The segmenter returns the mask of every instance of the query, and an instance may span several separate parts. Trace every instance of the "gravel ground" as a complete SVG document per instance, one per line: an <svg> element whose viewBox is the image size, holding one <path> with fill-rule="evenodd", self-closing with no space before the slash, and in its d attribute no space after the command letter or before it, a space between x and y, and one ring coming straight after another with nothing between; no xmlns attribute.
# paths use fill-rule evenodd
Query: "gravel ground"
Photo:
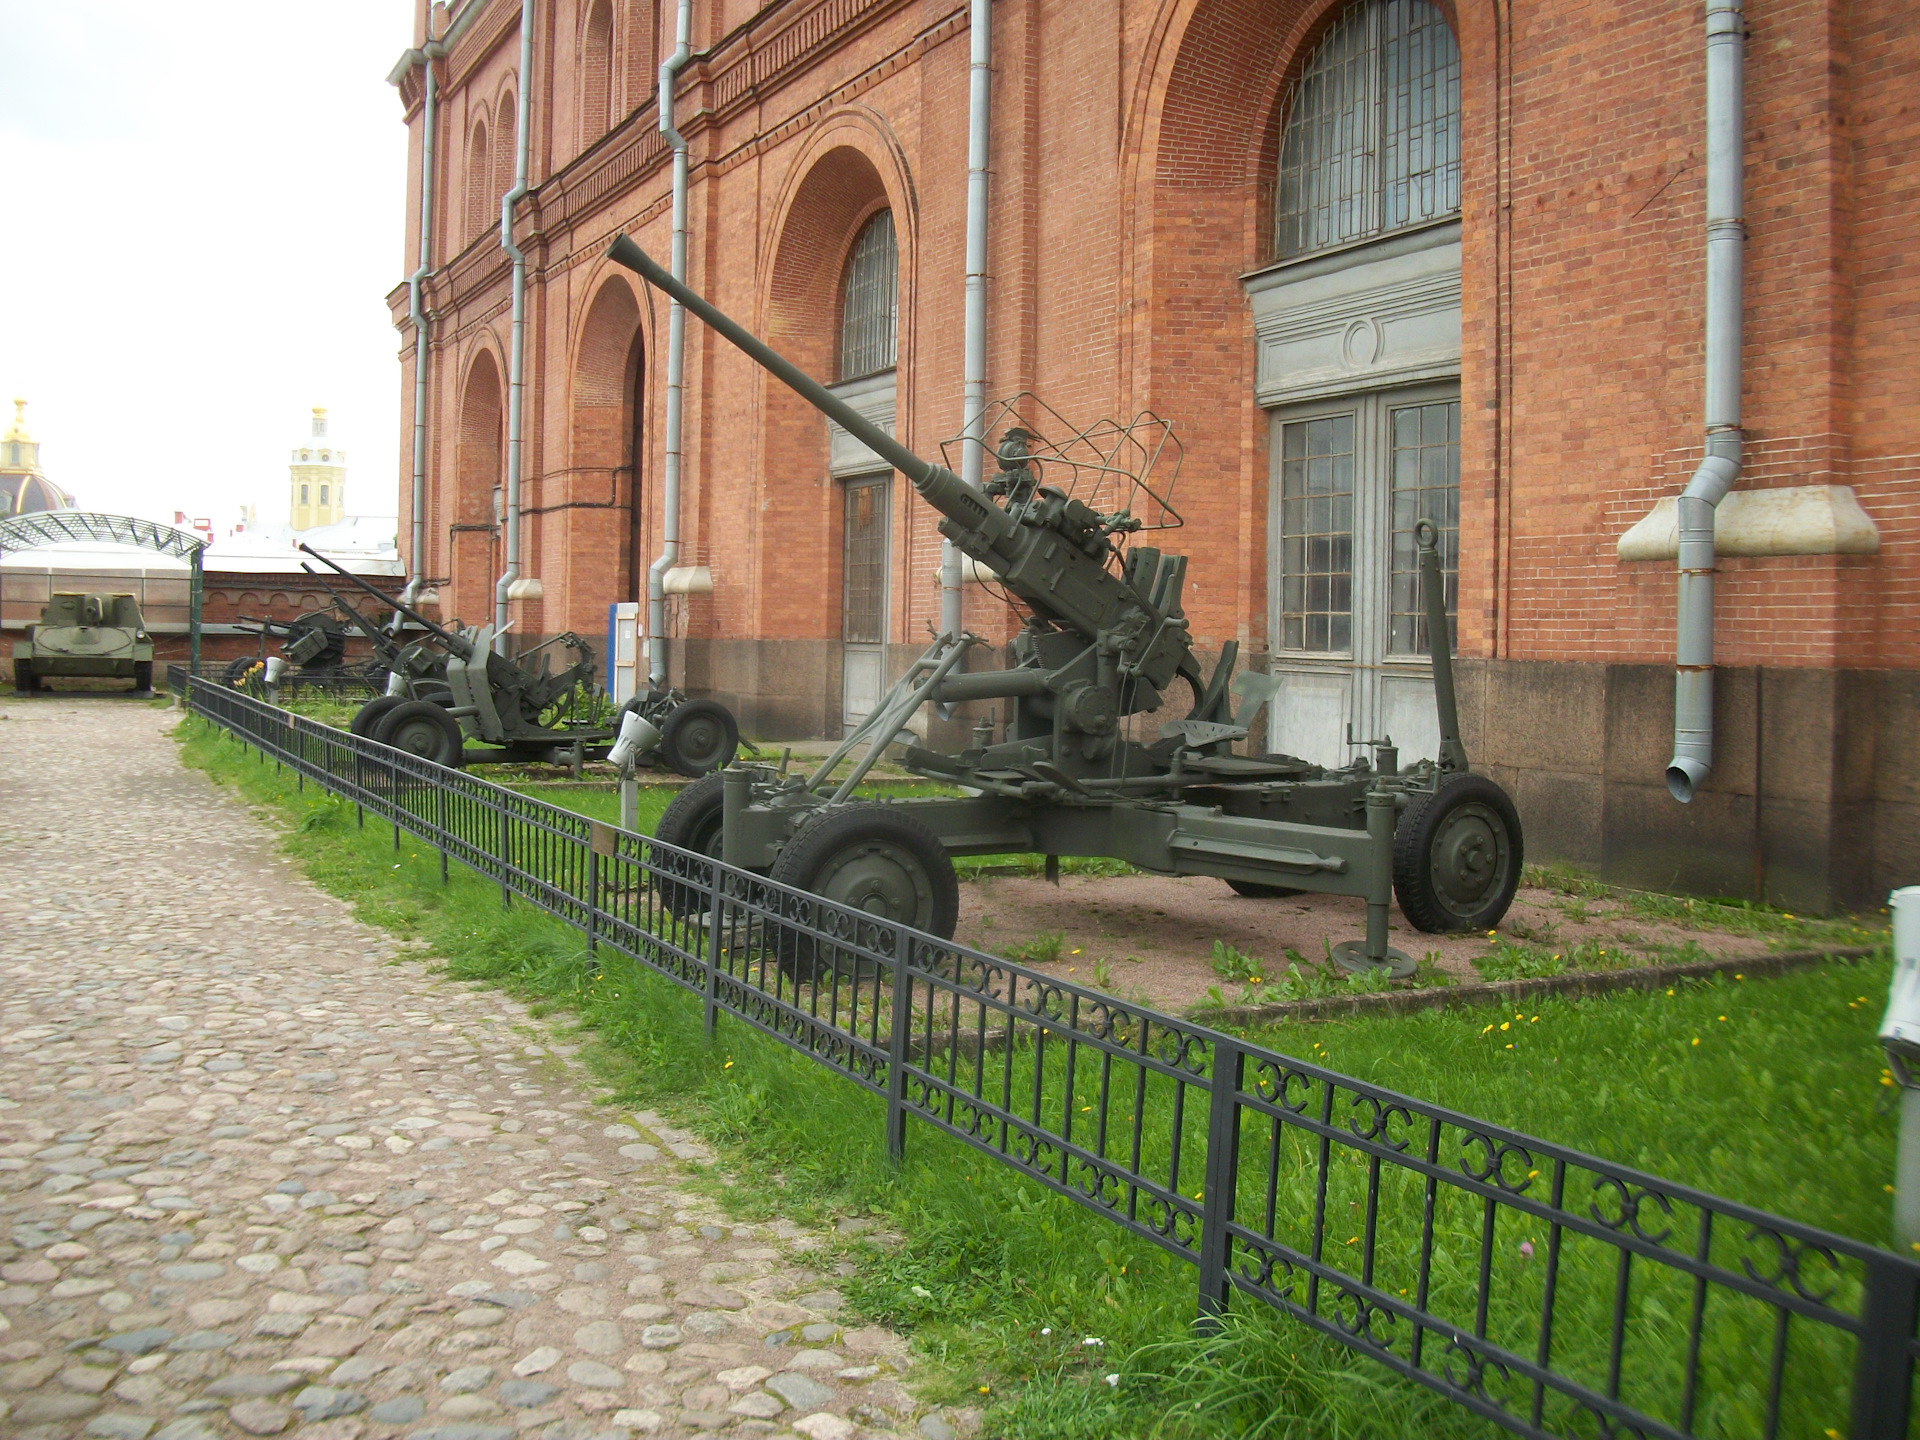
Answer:
<svg viewBox="0 0 1920 1440"><path fill-rule="evenodd" d="M710 1157L658 1116L596 1105L603 1091L510 999L439 978L298 875L263 822L178 760L166 733L174 714L142 703L71 697L0 703L5 778L0 823L0 1275L0 1433L18 1440L190 1440L286 1434L304 1440L581 1440L723 1432L839 1440L875 1435L953 1436L951 1419L918 1406L902 1381L910 1362L902 1339L882 1329L842 1327L828 1233L789 1224L733 1225L688 1185L688 1170Z"/></svg>

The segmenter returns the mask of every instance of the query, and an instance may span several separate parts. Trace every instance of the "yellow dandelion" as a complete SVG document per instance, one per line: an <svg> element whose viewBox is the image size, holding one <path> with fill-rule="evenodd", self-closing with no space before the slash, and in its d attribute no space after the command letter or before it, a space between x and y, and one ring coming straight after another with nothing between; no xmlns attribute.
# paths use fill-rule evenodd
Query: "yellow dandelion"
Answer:
<svg viewBox="0 0 1920 1440"><path fill-rule="evenodd" d="M1507 1022L1503 1021L1499 1027L1502 1032L1509 1030L1511 1022Z"/></svg>
<svg viewBox="0 0 1920 1440"><path fill-rule="evenodd" d="M1692 1039L1691 1044L1696 1047L1701 1043L1700 1039L1697 1036Z"/></svg>

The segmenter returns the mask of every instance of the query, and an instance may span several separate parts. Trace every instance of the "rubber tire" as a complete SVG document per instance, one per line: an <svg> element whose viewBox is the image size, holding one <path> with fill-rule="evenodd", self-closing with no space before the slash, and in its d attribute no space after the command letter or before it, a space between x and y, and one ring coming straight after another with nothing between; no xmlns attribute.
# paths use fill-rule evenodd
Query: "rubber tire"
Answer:
<svg viewBox="0 0 1920 1440"><path fill-rule="evenodd" d="M252 666L259 662L254 657L240 657L228 662L222 672L222 682L230 687L238 684Z"/></svg>
<svg viewBox="0 0 1920 1440"><path fill-rule="evenodd" d="M150 693L152 689L153 661L136 661L134 665L134 693Z"/></svg>
<svg viewBox="0 0 1920 1440"><path fill-rule="evenodd" d="M723 812L723 785L721 775L715 771L682 788L664 810L655 828L654 838L666 844L717 859L720 853ZM711 895L712 875L710 868L676 854L654 853L653 858L662 905L676 918L682 919L701 910Z"/></svg>
<svg viewBox="0 0 1920 1440"><path fill-rule="evenodd" d="M459 768L462 762L464 738L459 724L445 708L430 701L404 700L379 718L372 737L377 741L449 768Z"/></svg>
<svg viewBox="0 0 1920 1440"><path fill-rule="evenodd" d="M405 696L380 695L368 700L357 709L349 723L349 732L358 737L372 739L380 721L398 705L405 702Z"/></svg>
<svg viewBox="0 0 1920 1440"><path fill-rule="evenodd" d="M1226 878L1225 882L1234 893L1245 898L1263 899L1272 898L1283 898L1306 893L1298 889L1255 882L1250 882Z"/></svg>
<svg viewBox="0 0 1920 1440"><path fill-rule="evenodd" d="M18 659L14 661L13 673L16 692L24 694L33 693L40 689L41 682L34 672L31 661Z"/></svg>
<svg viewBox="0 0 1920 1440"><path fill-rule="evenodd" d="M792 888L820 894L823 882L831 884L834 871L868 847L884 846L907 854L919 867L925 886L914 916L873 913L882 924L903 924L947 940L952 937L958 919L958 889L952 860L939 838L925 823L895 806L872 801L821 810L781 850L768 878ZM798 981L815 980L825 968L854 971L856 981L863 979L858 965L823 963L813 937L783 929L776 934L776 956L781 968ZM798 908L790 918L805 922L815 917Z"/></svg>
<svg viewBox="0 0 1920 1440"><path fill-rule="evenodd" d="M1443 780L1431 795L1416 797L1398 824L1394 847L1394 888L1401 910L1415 928L1428 934L1492 930L1506 914L1520 882L1525 857L1519 815L1503 788L1487 777L1465 773ZM1504 838L1506 853L1503 860L1496 855L1494 872L1477 892L1466 898L1450 895L1434 883L1434 847L1446 839L1452 823L1465 807L1477 807L1482 824L1494 832L1496 847Z"/></svg>
<svg viewBox="0 0 1920 1440"><path fill-rule="evenodd" d="M710 699L687 700L670 712L662 726L658 751L669 767L680 774L696 777L714 773L731 764L738 752L739 740L737 723L726 707ZM718 727L718 743L690 750L689 746L712 734L712 727Z"/></svg>

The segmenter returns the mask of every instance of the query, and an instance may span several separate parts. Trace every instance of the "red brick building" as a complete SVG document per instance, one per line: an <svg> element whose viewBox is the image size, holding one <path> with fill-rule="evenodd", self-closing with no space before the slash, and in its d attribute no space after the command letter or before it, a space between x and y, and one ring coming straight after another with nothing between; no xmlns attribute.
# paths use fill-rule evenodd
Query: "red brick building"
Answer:
<svg viewBox="0 0 1920 1440"><path fill-rule="evenodd" d="M1284 674L1274 747L1344 761L1346 726L1431 754L1430 684L1409 614L1407 530L1416 509L1457 524L1459 645L1468 748L1516 794L1535 859L1566 859L1621 879L1824 907L1865 902L1920 873L1920 266L1907 258L1920 188L1920 35L1899 0L1748 0L1745 72L1745 470L1721 518L1715 768L1690 806L1670 799L1676 571L1665 511L1702 454L1705 28L1699 4L1588 0L1557 6L1373 0L997 0L994 9L988 337L990 395L1032 391L1073 418L1151 410L1174 421L1186 450L1179 485L1194 632ZM541 594L514 602L517 634L604 633L609 602L639 598L659 544L666 304L602 257L620 230L665 259L670 171L653 92L674 9L655 0L534 0L531 76L520 75L520 3L467 0L450 14L421 0L415 44L439 39L434 197L427 274L425 573L448 614L487 619L501 558L496 512L504 465L510 264L498 237L499 197L512 185L517 95L530 79L529 172L514 232L528 256L522 554ZM969 52L965 0L697 0L676 116L691 145L690 283L928 453L960 428ZM683 563L712 577L673 604L675 680L724 698L760 736L836 733L868 666L900 667L939 618L935 516L697 321L687 328ZM421 180L424 56L395 67ZM410 422L417 362L405 286L392 293ZM885 355L873 347L874 283L890 257L896 276ZM1005 624L998 601L967 585L967 625L985 633Z"/></svg>

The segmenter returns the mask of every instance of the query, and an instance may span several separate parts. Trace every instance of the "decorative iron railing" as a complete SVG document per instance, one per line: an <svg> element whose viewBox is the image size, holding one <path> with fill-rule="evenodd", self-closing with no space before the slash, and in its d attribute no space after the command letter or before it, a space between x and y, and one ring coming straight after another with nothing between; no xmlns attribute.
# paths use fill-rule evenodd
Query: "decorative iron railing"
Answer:
<svg viewBox="0 0 1920 1440"><path fill-rule="evenodd" d="M589 949L611 949L702 998L709 1032L724 1012L882 1098L890 1153L903 1154L909 1117L937 1128L1196 1267L1200 1324L1212 1324L1236 1295L1278 1311L1523 1437L1825 1437L1908 1440L1920 1265L1902 1256L1460 1114L818 898L356 737L220 685L174 673L190 709L335 795L413 835L494 883L582 931Z"/></svg>

